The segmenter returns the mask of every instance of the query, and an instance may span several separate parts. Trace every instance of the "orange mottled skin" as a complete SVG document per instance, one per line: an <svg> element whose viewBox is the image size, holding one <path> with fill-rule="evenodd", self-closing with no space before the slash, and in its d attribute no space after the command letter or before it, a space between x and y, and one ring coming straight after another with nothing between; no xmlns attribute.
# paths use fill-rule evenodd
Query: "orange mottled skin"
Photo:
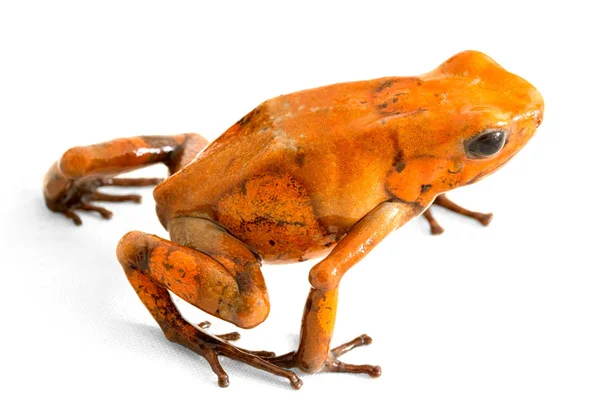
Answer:
<svg viewBox="0 0 600 413"><path fill-rule="evenodd" d="M424 213L436 234L442 230L427 209L433 202L487 224L492 216L464 210L445 198L445 192L477 181L500 168L528 142L543 119L543 99L530 83L507 71L481 52L467 51L454 56L433 71L417 77L393 77L339 84L283 95L262 103L209 145L200 135L187 134L170 137L137 137L72 149L47 173L45 188L47 206L74 219L74 209L97 209L84 201L99 199L96 190L109 176L155 162L166 162L173 175L157 186L154 193L159 219L170 234L172 242L136 231L125 235L118 246L117 255L133 287L168 337L206 357L223 386L229 382L216 357L221 354L288 378L296 389L302 382L286 368L298 367L306 371L347 371L379 376L380 367L346 365L337 358L354 347L370 343L367 335L334 349L329 349L335 321L338 285L343 275L385 237L411 219ZM283 263L300 261L329 254L312 268L309 279L312 286L305 309L298 350L282 356L239 349L185 321L171 302L167 290L211 314L247 329L261 323L269 315L269 298L260 269L261 262Z"/></svg>

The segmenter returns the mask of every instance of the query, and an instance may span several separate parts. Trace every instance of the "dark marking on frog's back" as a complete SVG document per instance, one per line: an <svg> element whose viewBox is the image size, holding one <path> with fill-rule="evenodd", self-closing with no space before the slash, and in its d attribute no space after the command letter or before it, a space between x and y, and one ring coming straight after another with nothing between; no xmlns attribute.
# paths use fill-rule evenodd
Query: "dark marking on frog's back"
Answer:
<svg viewBox="0 0 600 413"><path fill-rule="evenodd" d="M379 93L386 89L391 87L394 83L394 79L386 79L377 86L375 90L376 93Z"/></svg>
<svg viewBox="0 0 600 413"><path fill-rule="evenodd" d="M393 166L397 173L400 173L405 169L406 165L405 161L403 159L403 153L400 149L399 151L394 158Z"/></svg>
<svg viewBox="0 0 600 413"><path fill-rule="evenodd" d="M303 166L305 161L305 154L301 152L298 152L295 157L295 161L299 166Z"/></svg>
<svg viewBox="0 0 600 413"><path fill-rule="evenodd" d="M238 125L243 126L250 122L251 120L259 115L261 111L260 107L258 107L253 110L240 119L237 123Z"/></svg>

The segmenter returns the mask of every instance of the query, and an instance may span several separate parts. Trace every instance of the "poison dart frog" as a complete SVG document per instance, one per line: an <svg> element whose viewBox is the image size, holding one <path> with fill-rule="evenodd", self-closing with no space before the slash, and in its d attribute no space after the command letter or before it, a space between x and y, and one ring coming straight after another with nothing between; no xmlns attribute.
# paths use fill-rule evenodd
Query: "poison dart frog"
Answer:
<svg viewBox="0 0 600 413"><path fill-rule="evenodd" d="M212 143L195 133L166 136L139 136L69 149L48 171L43 185L47 207L81 224L77 211L96 211L108 219L113 214L91 201L141 201L138 195L111 195L97 190L102 186L137 186L158 184L154 191L157 215L172 240L136 231L125 234L117 246L117 257L131 285L169 340L181 344L204 357L218 377L219 386L227 386L230 380L217 359L222 355L286 378L295 389L303 383L292 370L364 373L376 378L382 372L378 366L345 364L338 359L346 352L372 341L366 334L332 349L330 343L334 329L339 283L344 274L388 235L421 214L430 222L432 234L443 232L428 208L434 203L487 224L492 215L469 211L451 202L444 193L474 183L499 169L529 141L542 121L544 103L541 95L529 82L509 72L485 54L468 50L452 57L431 72L414 77L390 77L331 85L284 95L265 101L238 121ZM265 321L271 306L261 270L261 263L292 263L324 256L309 272L310 289L304 311L297 350L279 356L267 351L250 351L230 344L239 334L211 335L206 322L196 326L184 319L170 298L169 290L201 310L247 330ZM171 173L167 180L124 178L117 175L156 163L165 163Z"/></svg>

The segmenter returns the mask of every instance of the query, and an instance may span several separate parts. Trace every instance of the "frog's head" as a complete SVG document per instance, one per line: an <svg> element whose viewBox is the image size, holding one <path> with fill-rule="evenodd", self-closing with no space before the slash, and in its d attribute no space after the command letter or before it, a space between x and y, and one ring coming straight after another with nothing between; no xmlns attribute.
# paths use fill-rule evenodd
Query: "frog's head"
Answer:
<svg viewBox="0 0 600 413"><path fill-rule="evenodd" d="M497 170L515 155L531 138L542 121L544 104L540 93L527 81L505 70L487 55L474 51L464 51L447 60L435 70L420 77L399 98L412 94L411 102L414 106L411 126L407 129L406 124L398 123L400 146L404 152L399 156L400 167L390 176L388 187L396 196L407 201L430 202L435 195L457 187L473 183Z"/></svg>

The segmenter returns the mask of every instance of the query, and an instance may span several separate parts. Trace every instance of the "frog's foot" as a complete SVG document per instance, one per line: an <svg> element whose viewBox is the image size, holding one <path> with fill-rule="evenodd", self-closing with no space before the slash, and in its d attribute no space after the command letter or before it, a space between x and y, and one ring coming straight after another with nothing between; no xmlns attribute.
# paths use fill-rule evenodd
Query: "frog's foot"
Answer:
<svg viewBox="0 0 600 413"><path fill-rule="evenodd" d="M365 373L374 378L381 376L381 367L372 365L356 365L344 363L338 360L339 357L355 348L371 344L373 340L368 335L364 334L329 351L329 356L318 371L325 372ZM273 364L286 368L290 368L297 367L303 369L299 362L298 352L291 352L280 356L272 357L266 357L265 360Z"/></svg>
<svg viewBox="0 0 600 413"><path fill-rule="evenodd" d="M214 373L217 375L219 387L227 387L229 384L229 378L218 360L218 356L224 356L231 359L236 360L262 370L288 379L292 388L299 390L303 383L294 372L287 370L266 360L274 357L274 353L265 351L254 351L242 349L227 342L228 340L240 338L238 333L232 333L221 335L210 335L201 329L197 328L186 322L182 322L185 324L178 323L177 327L171 327L161 326L166 336L170 341L175 342L188 348L206 359ZM200 324L200 326L211 325L205 322Z"/></svg>
<svg viewBox="0 0 600 413"><path fill-rule="evenodd" d="M71 187L67 193L60 199L55 200L51 199L46 199L48 205L51 210L62 213L68 218L72 219L76 225L81 225L82 221L78 214L74 211L93 211L97 212L105 219L110 219L113 213L105 208L90 204L91 201L108 202L128 202L141 203L141 196L134 194L121 195L99 192L97 189L103 186L150 186L155 185L163 180L159 178L114 178L102 177L83 181L84 182L73 182Z"/></svg>
<svg viewBox="0 0 600 413"><path fill-rule="evenodd" d="M220 339L228 342L240 340L241 336L238 332L231 332L224 334L215 334L214 336ZM258 351L244 350L248 353L267 358L271 357L275 357L276 354L274 352L266 351ZM203 330L210 328L211 324L209 321L204 321L200 323L199 322L198 327Z"/></svg>
<svg viewBox="0 0 600 413"><path fill-rule="evenodd" d="M460 206L449 200L445 194L442 194L437 196L433 204L437 205L454 212L476 220L484 226L488 226L493 217L493 213L481 213L468 210ZM423 214L429 223L432 235L437 235L443 233L444 229L433 216L430 206Z"/></svg>

